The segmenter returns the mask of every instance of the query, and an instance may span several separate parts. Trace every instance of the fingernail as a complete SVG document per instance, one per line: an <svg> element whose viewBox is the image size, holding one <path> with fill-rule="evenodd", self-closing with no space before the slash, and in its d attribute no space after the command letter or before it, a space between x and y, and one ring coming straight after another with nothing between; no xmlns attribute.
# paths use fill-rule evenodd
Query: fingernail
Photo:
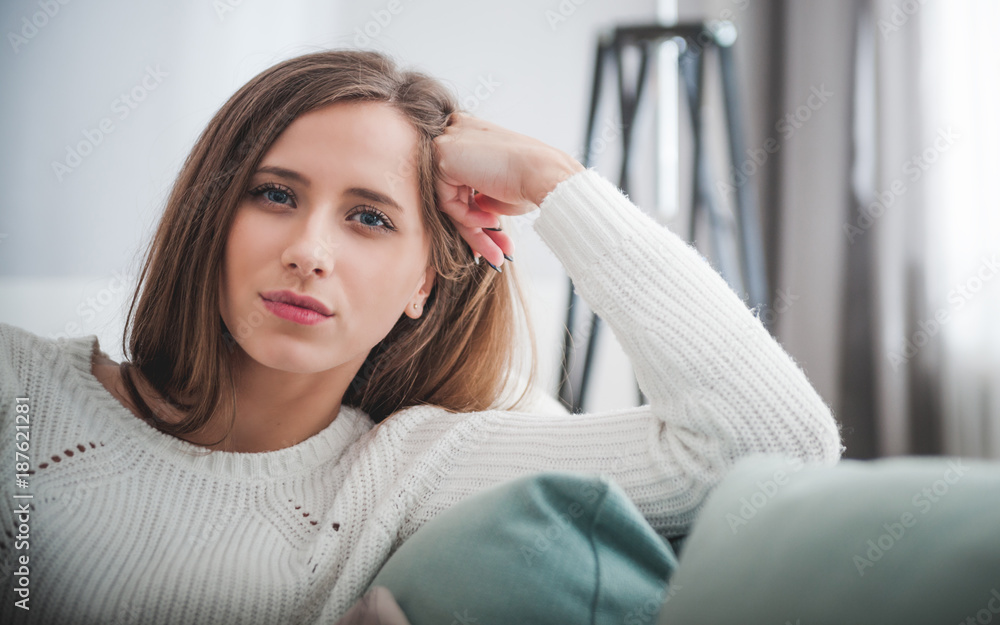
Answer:
<svg viewBox="0 0 1000 625"><path fill-rule="evenodd" d="M480 263L480 257L479 255L475 255L474 257L474 261L476 265L479 265Z"/></svg>
<svg viewBox="0 0 1000 625"><path fill-rule="evenodd" d="M498 272L502 274L502 270L488 261L486 261L488 265Z"/></svg>
<svg viewBox="0 0 1000 625"><path fill-rule="evenodd" d="M495 228L482 228L483 230L498 231L502 231L502 229L501 227L497 227Z"/></svg>
<svg viewBox="0 0 1000 625"><path fill-rule="evenodd" d="M512 262L513 262L514 259L510 256L506 254L503 254L504 258L509 261Z"/></svg>

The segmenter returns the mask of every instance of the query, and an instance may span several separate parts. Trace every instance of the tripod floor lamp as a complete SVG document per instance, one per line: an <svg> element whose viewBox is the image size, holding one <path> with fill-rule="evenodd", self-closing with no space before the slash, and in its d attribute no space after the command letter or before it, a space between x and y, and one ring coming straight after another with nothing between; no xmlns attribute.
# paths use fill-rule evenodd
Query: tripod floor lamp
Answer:
<svg viewBox="0 0 1000 625"><path fill-rule="evenodd" d="M699 215L704 214L711 232L714 265L735 291L745 288L748 305L768 306L765 262L752 178L735 187L735 234L714 190L707 155L702 109L704 90L705 58L717 59L722 85L729 156L733 167L738 170L745 149L732 49L736 36L735 26L730 21L668 25L661 24L620 26L599 37L583 154L583 165L589 167L598 108L605 85L605 64L614 65L622 125L622 148L618 187L629 194L629 168L634 123L650 67L649 57L664 42L673 40L679 45L678 71L688 109L693 143L693 170L688 241L693 243ZM574 330L577 296L570 283L558 395L560 401L574 414L583 411L601 320L593 312L582 368L573 366L573 346L578 343ZM635 47L639 53L638 75L629 82L623 60L626 49ZM724 243L726 236L735 237L735 256ZM646 403L642 393L638 390L639 404Z"/></svg>

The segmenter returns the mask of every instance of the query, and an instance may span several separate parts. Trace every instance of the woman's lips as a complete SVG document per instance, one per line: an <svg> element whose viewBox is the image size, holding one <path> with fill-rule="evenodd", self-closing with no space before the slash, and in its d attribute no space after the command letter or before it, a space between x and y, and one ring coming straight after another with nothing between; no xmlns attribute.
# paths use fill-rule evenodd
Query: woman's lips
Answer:
<svg viewBox="0 0 1000 625"><path fill-rule="evenodd" d="M294 292L289 290L281 291L269 291L258 294L264 299L273 302L288 304L294 306L313 310L327 316L333 315L333 311L320 301L308 295Z"/></svg>
<svg viewBox="0 0 1000 625"><path fill-rule="evenodd" d="M327 316L313 310L279 302L272 301L262 298L265 307L276 316L294 322L306 325L314 325L322 322L331 319L333 315Z"/></svg>

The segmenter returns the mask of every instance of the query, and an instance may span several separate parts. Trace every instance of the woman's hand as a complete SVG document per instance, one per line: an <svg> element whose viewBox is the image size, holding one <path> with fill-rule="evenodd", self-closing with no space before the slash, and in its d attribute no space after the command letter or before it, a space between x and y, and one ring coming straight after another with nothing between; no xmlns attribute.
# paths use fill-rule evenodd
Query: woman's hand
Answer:
<svg viewBox="0 0 1000 625"><path fill-rule="evenodd" d="M500 227L498 215L519 215L535 210L545 197L558 183L584 168L580 163L567 154L540 141L464 113L454 113L444 133L434 139L441 175L435 183L441 210L449 216L473 251L497 267L502 266L504 255L513 256L513 241L504 232L484 229Z"/></svg>

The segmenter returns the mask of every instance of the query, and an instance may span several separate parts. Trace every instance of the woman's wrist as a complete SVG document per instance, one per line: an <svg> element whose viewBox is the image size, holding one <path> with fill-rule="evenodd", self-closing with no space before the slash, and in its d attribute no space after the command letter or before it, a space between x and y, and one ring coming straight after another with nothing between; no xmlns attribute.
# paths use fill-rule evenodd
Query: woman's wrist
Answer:
<svg viewBox="0 0 1000 625"><path fill-rule="evenodd" d="M538 207L548 194L562 181L563 181L586 168L575 159L567 154L560 152L555 158L545 161L542 165L535 169L539 174L535 181L530 200Z"/></svg>

